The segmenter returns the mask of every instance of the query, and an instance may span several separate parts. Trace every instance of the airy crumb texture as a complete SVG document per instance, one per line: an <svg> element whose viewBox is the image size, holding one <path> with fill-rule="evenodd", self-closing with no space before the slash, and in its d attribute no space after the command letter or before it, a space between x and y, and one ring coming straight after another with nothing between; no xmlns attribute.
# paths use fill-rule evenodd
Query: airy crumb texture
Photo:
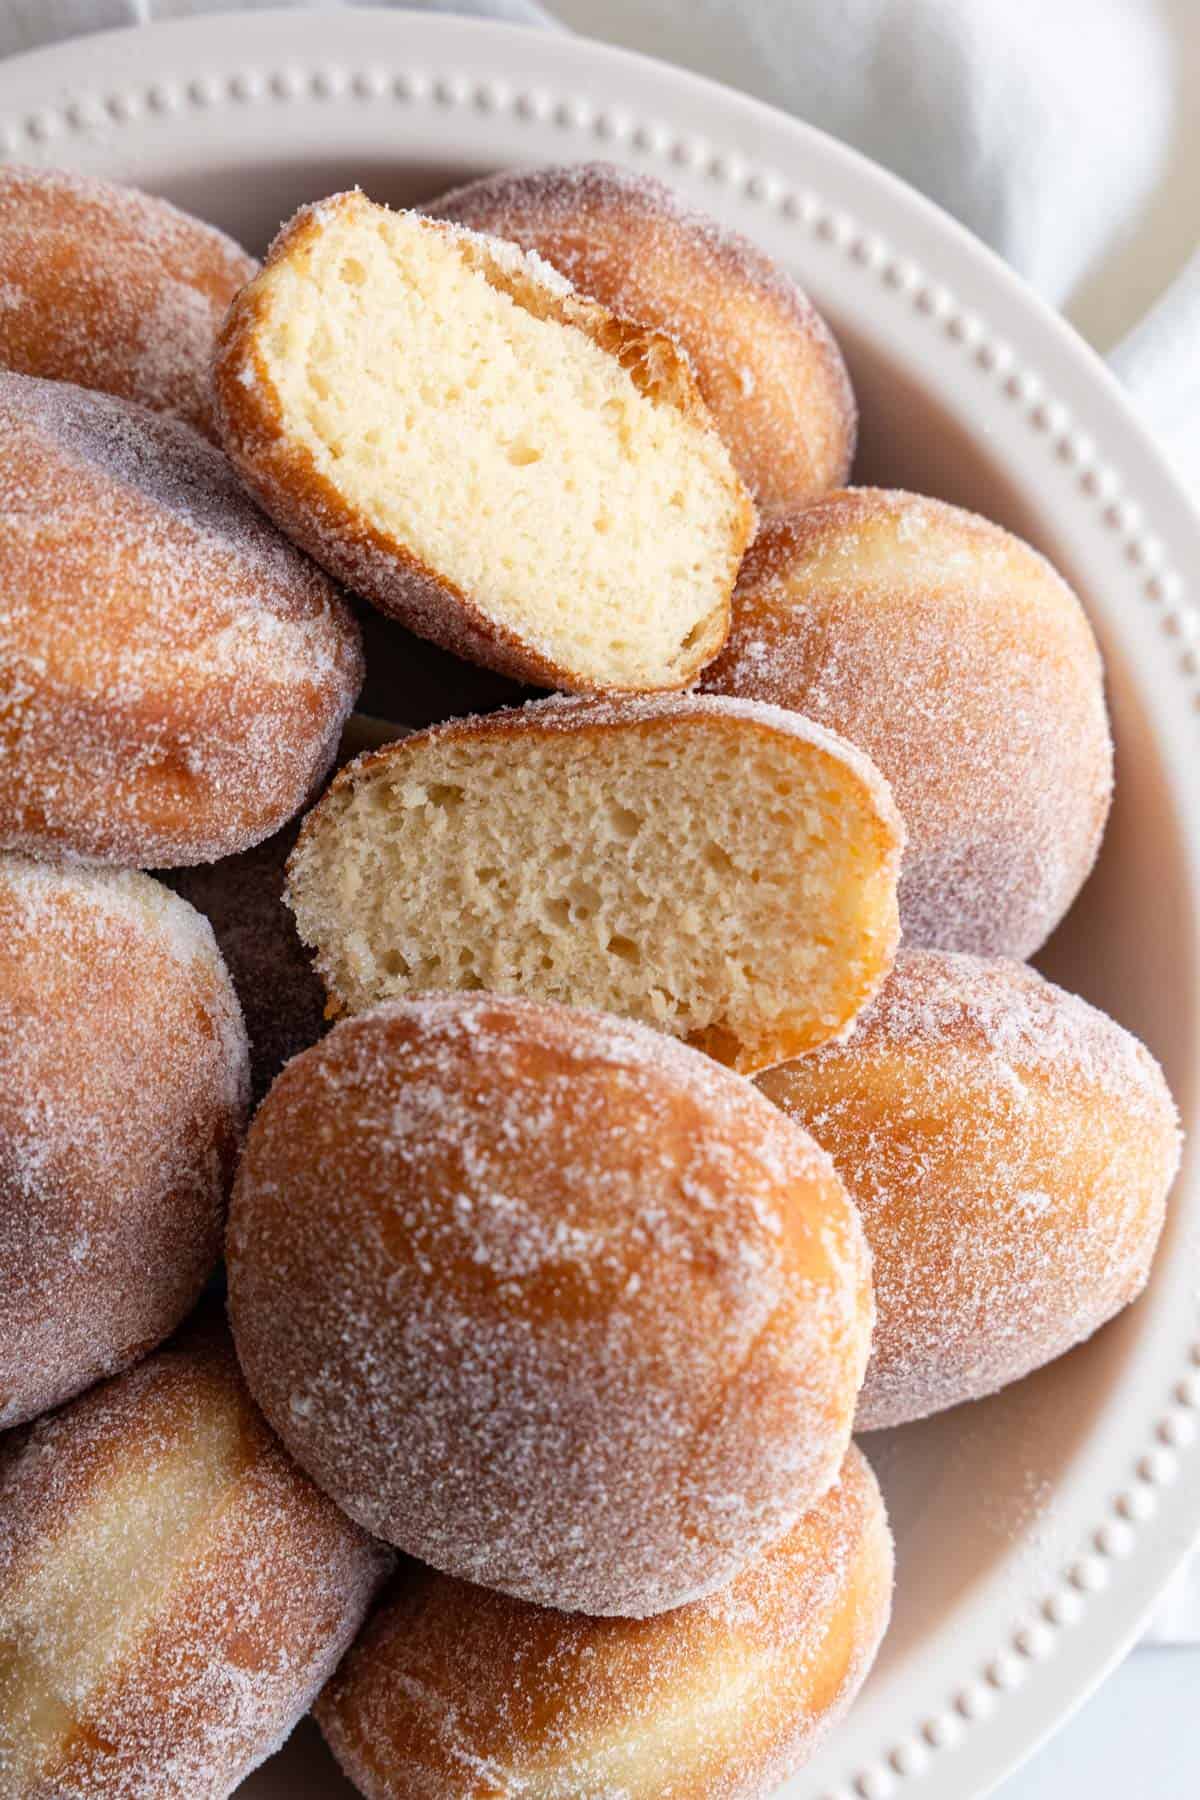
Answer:
<svg viewBox="0 0 1200 1800"><path fill-rule="evenodd" d="M861 489L834 494L806 511L765 526L742 567L729 643L704 678L708 690L787 706L837 731L871 755L890 782L909 833L899 901L905 941L952 950L1027 958L1041 945L1070 905L1095 861L1111 799L1113 758L1100 655L1088 620L1074 593L1043 557L999 526L941 502L901 492Z"/></svg>
<svg viewBox="0 0 1200 1800"><path fill-rule="evenodd" d="M868 759L821 728L775 708L692 696L553 700L419 734L345 769L306 822L289 867L287 896L337 1009L354 1012L382 999L430 988L485 988L592 1006L644 1020L747 1072L801 1052L842 1032L887 973L897 939L896 886L903 831L885 783Z"/></svg>
<svg viewBox="0 0 1200 1800"><path fill-rule="evenodd" d="M623 316L664 332L679 343L692 361L701 392L755 502L766 514L803 506L848 478L855 443L857 410L844 362L828 326L799 287L756 246L703 213L688 207L666 186L644 174L608 164L594 163L495 173L432 201L424 210L537 252L586 294Z"/></svg>
<svg viewBox="0 0 1200 1800"><path fill-rule="evenodd" d="M0 1789L9 1800L225 1800L253 1768L279 1746L329 1677L360 1625L389 1558L312 1486L277 1445L248 1398L225 1333L212 1325L0 1445Z"/></svg>
<svg viewBox="0 0 1200 1800"><path fill-rule="evenodd" d="M219 325L234 295L255 273L259 265L223 233L163 201L134 189L64 171L7 164L0 169L0 366L25 374L67 381L129 399L183 419L211 436L214 432L211 398L211 364Z"/></svg>
<svg viewBox="0 0 1200 1800"><path fill-rule="evenodd" d="M873 1310L862 1229L828 1158L745 1080L659 1033L616 1018L516 998L445 994L382 1006L342 1024L287 1066L256 1116L234 1192L227 1245L231 1318L245 1377L268 1418L302 1466L360 1523L441 1570L537 1602L598 1614L651 1615L715 1590L794 1523L838 1476L868 1351Z"/></svg>
<svg viewBox="0 0 1200 1800"><path fill-rule="evenodd" d="M714 1596L650 1621L601 1620L541 1610L419 1569L406 1570L316 1708L318 1720L344 1771L369 1800L478 1800L481 1795L525 1796L535 1800L760 1800L805 1763L828 1728L845 1713L870 1668L890 1613L893 1555L882 1498L864 1458L852 1448L835 1487L790 1533Z"/></svg>
<svg viewBox="0 0 1200 1800"><path fill-rule="evenodd" d="M327 770L364 672L356 625L328 578L277 533L245 496L225 458L186 424L68 384L0 373L0 520L0 847L53 857L153 868L213 860L262 840L298 811Z"/></svg>
<svg viewBox="0 0 1200 1800"><path fill-rule="evenodd" d="M352 192L301 212L275 243L262 273L239 297L223 330L216 371L217 402L226 447L251 489L281 526L332 572L422 636L513 676L569 688L666 689L684 687L724 642L737 566L755 527L755 513L696 388L687 360L668 337L625 322L574 292L549 266L507 244L408 212L391 212Z"/></svg>
<svg viewBox="0 0 1200 1800"><path fill-rule="evenodd" d="M1161 1070L1150 1053L1116 1022L1019 964L935 952L902 949L890 980L846 1043L763 1075L760 1087L829 1151L859 1208L873 1251L879 1320L856 1424L862 1429L898 1424L992 1392L1073 1347L1136 1297L1146 1282L1179 1156L1179 1121Z"/></svg>
<svg viewBox="0 0 1200 1800"><path fill-rule="evenodd" d="M66 869L0 856L0 1430L27 1419L131 1363L168 1334L193 1304L220 1254L225 1202L247 1116L249 1054L239 1005L206 921L181 899L140 873Z"/></svg>

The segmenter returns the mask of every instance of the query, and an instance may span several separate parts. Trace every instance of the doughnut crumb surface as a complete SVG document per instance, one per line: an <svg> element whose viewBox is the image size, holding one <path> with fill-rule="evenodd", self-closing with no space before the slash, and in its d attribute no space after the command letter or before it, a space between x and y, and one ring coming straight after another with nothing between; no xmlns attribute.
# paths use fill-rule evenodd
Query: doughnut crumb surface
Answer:
<svg viewBox="0 0 1200 1800"><path fill-rule="evenodd" d="M640 1018L746 1072L841 1034L890 967L897 934L895 890L903 832L886 785L867 759L819 727L773 708L684 695L668 698L553 700L415 735L344 770L308 818L289 865L287 897L337 1010L357 1011L379 1000L438 987L517 992Z"/></svg>
<svg viewBox="0 0 1200 1800"><path fill-rule="evenodd" d="M856 1422L859 1430L894 1425L994 1392L1078 1344L1139 1294L1148 1278L1180 1152L1179 1119L1159 1064L1137 1039L1098 1010L1016 962L902 948L891 977L845 1041L761 1075L760 1089L829 1151L860 1211L873 1254L879 1320Z"/></svg>
<svg viewBox="0 0 1200 1800"><path fill-rule="evenodd" d="M333 573L420 634L506 673L567 687L634 689L682 688L724 641L737 565L754 528L754 510L704 406L685 358L668 337L619 320L516 247L408 212L393 212L351 192L302 211L276 242L262 274L240 295L224 327L215 382L227 451L268 512Z"/></svg>
<svg viewBox="0 0 1200 1800"><path fill-rule="evenodd" d="M666 185L643 173L603 162L503 171L463 186L427 204L427 212L512 241L541 256L574 284L616 313L654 327L675 339L690 357L702 395L757 505L766 517L807 504L848 479L856 438L856 407L848 373L831 330L800 287L756 245L685 202Z"/></svg>

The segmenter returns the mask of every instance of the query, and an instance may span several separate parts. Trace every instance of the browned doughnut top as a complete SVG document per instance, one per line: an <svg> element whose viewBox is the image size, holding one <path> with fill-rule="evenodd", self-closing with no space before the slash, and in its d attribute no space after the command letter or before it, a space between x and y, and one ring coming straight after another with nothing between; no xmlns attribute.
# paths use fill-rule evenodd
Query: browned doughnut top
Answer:
<svg viewBox="0 0 1200 1800"><path fill-rule="evenodd" d="M389 1558L315 1489L280 1449L248 1398L225 1332L212 1324L0 1445L0 1775L7 1800L225 1800L255 1765L277 1748L326 1681L359 1626Z"/></svg>
<svg viewBox="0 0 1200 1800"><path fill-rule="evenodd" d="M769 1794L807 1760L826 1730L844 1713L864 1680L886 1625L891 1599L892 1547L881 1495L865 1459L851 1447L836 1484L792 1530L716 1594L649 1621L599 1619L541 1609L415 1568L407 1569L318 1704L317 1717L336 1756L368 1800L477 1800L500 1793L561 1800L746 1800Z"/></svg>
<svg viewBox="0 0 1200 1800"><path fill-rule="evenodd" d="M858 1221L827 1158L739 1076L648 1028L595 1013L489 994L454 994L388 1004L343 1023L287 1066L256 1116L235 1189L228 1243L231 1319L250 1388L295 1456L355 1519L436 1567L522 1596L597 1613L649 1614L713 1590L783 1531L837 1476L865 1359L873 1307Z"/></svg>
<svg viewBox="0 0 1200 1800"><path fill-rule="evenodd" d="M131 188L63 171L10 165L0 168L0 366L30 375L65 380L142 403L156 411L172 414L213 436L210 373L216 331L235 293L255 272L258 264L221 232L164 201Z"/></svg>
<svg viewBox="0 0 1200 1800"><path fill-rule="evenodd" d="M1162 1073L1149 1051L1112 1020L1019 963L902 948L890 979L846 1042L763 1074L758 1085L828 1150L858 1205L872 1250L879 1320L856 1422L861 1429L897 1424L994 1391L1079 1343L1142 1291L1162 1226L1165 1201L1179 1158L1178 1118Z"/></svg>
<svg viewBox="0 0 1200 1800"><path fill-rule="evenodd" d="M247 1045L239 1007L207 922L182 900L140 873L59 868L0 856L0 1429L27 1419L134 1361L172 1330L190 1307L219 1257L224 1209L247 1111Z"/></svg>
<svg viewBox="0 0 1200 1800"><path fill-rule="evenodd" d="M327 771L363 674L357 628L332 583L277 533L243 494L223 456L185 424L71 385L0 373L0 521L0 848L145 867L213 860L266 837L296 812Z"/></svg>
<svg viewBox="0 0 1200 1800"><path fill-rule="evenodd" d="M857 414L849 379L833 334L801 289L756 246L703 213L689 208L660 181L610 164L596 163L496 173L429 202L426 211L515 242L543 256L578 288L618 313L676 337L693 362L701 392L756 503L764 514L801 506L847 479L854 450Z"/></svg>
<svg viewBox="0 0 1200 1800"><path fill-rule="evenodd" d="M742 565L728 644L703 676L707 690L786 706L839 732L870 755L891 784L909 835L900 883L901 920L907 942L981 954L1032 955L1067 910L1095 860L1111 798L1112 753L1099 652L1084 610L1066 582L1028 545L989 521L939 501L897 491L852 488L765 526Z"/></svg>

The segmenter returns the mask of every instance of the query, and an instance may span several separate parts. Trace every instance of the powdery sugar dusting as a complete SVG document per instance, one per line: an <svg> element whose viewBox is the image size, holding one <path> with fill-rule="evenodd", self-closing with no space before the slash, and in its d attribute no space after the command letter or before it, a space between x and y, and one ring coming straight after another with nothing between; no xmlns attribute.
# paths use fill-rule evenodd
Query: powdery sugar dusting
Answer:
<svg viewBox="0 0 1200 1800"><path fill-rule="evenodd" d="M196 1298L219 1253L223 1206L248 1108L247 1046L241 1014L207 922L181 900L140 874L58 869L9 857L0 861L0 1265L5 1271L5 1303L0 1315L0 1427L17 1423L127 1364L172 1330Z"/></svg>
<svg viewBox="0 0 1200 1800"><path fill-rule="evenodd" d="M651 1612L717 1586L829 1485L841 1457L870 1314L860 1236L825 1158L739 1078L654 1032L605 1017L492 996L430 996L361 1014L288 1066L257 1118L235 1196L229 1247L232 1319L251 1387L294 1454L354 1517L437 1567L530 1597L602 1612Z"/></svg>
<svg viewBox="0 0 1200 1800"><path fill-rule="evenodd" d="M134 400L211 432L210 368L217 329L234 294L253 276L258 265L224 234L163 201L133 189L62 171L9 166L0 171L0 365L32 375L69 381Z"/></svg>
<svg viewBox="0 0 1200 1800"><path fill-rule="evenodd" d="M541 253L583 294L592 295L619 315L665 332L678 341L693 363L702 394L756 502L767 512L805 504L848 477L857 428L854 398L840 353L828 327L799 287L754 244L691 207L654 178L609 164L594 163L495 174L431 201L426 210Z"/></svg>
<svg viewBox="0 0 1200 1800"><path fill-rule="evenodd" d="M9 1754L23 1760L61 1707L65 1741L42 1751L42 1766L27 1773L21 1794L89 1800L221 1800L286 1737L328 1679L359 1626L391 1559L322 1497L281 1452L248 1399L223 1333L167 1352L6 1442L0 1453L0 1497L7 1529L0 1535L0 1636L10 1653L0 1674L0 1780ZM23 1682L32 1668L50 1707L23 1724ZM72 1605L38 1609L36 1595L68 1580ZM104 1561L113 1557L133 1572L114 1597ZM90 1531L104 1552L89 1561L79 1531ZM56 1558L72 1559L56 1578Z"/></svg>
<svg viewBox="0 0 1200 1800"><path fill-rule="evenodd" d="M1043 558L999 527L943 503L907 494L862 489L838 494L792 518L767 524L742 566L729 641L703 678L707 689L789 706L845 735L873 757L891 783L910 835L900 887L901 918L908 941L981 954L1031 955L1066 911L1095 860L1112 791L1112 753L1098 650L1079 602Z"/></svg>
<svg viewBox="0 0 1200 1800"><path fill-rule="evenodd" d="M765 1795L802 1764L860 1687L887 1621L892 1553L877 1488L859 1454L851 1450L836 1485L801 1523L715 1595L651 1621L601 1620L545 1611L424 1572L407 1570L318 1706L318 1718L335 1753L371 1800L402 1793L410 1800L433 1800L467 1791L512 1796L536 1791L548 1800L653 1800L701 1793L719 1800Z"/></svg>
<svg viewBox="0 0 1200 1800"><path fill-rule="evenodd" d="M144 866L209 860L257 842L293 814L327 770L363 674L357 628L331 583L273 529L241 491L225 459L186 425L66 384L0 374L0 422L7 450L0 476L0 596L0 699L7 703L9 752L0 768L0 841L11 848Z"/></svg>
<svg viewBox="0 0 1200 1800"><path fill-rule="evenodd" d="M1178 1120L1162 1074L1148 1050L1109 1018L1017 963L902 949L892 976L846 1043L761 1076L758 1085L828 1149L859 1208L875 1259L878 1327L857 1421L862 1428L894 1424L994 1391L1080 1342L1139 1292L1147 1277L1179 1153Z"/></svg>

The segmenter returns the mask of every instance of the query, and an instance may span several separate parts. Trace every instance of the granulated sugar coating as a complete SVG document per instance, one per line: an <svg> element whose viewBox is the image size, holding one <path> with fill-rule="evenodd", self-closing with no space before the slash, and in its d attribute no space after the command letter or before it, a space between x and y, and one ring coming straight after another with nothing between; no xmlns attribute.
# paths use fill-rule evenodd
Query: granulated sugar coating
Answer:
<svg viewBox="0 0 1200 1800"><path fill-rule="evenodd" d="M1161 1070L1146 1048L1111 1019L1019 964L929 951L901 950L888 984L845 1042L761 1075L760 1088L828 1150L857 1205L873 1252L878 1323L856 1423L862 1429L898 1424L995 1391L1071 1348L1135 1298L1145 1284L1179 1155L1179 1122Z"/></svg>
<svg viewBox="0 0 1200 1800"><path fill-rule="evenodd" d="M171 1331L192 1305L219 1256L225 1201L246 1119L248 1091L247 1045L241 1013L207 922L183 901L143 874L59 868L0 857L0 1379L0 1429L27 1419L134 1361Z"/></svg>
<svg viewBox="0 0 1200 1800"><path fill-rule="evenodd" d="M212 860L263 839L295 813L327 771L362 677L361 649L354 621L329 580L282 538L245 497L225 459L187 425L64 383L0 373L0 427L5 443L0 496L0 846L33 854L148 867Z"/></svg>
<svg viewBox="0 0 1200 1800"><path fill-rule="evenodd" d="M256 1117L235 1189L228 1243L231 1318L248 1384L293 1455L356 1520L441 1570L543 1603L602 1614L649 1615L714 1590L793 1523L833 1481L845 1450L873 1315L861 1227L827 1158L741 1078L649 1029L597 1014L493 995L431 995L349 1019L286 1068Z"/></svg>
<svg viewBox="0 0 1200 1800"><path fill-rule="evenodd" d="M246 1394L226 1334L211 1323L137 1368L3 1443L0 1458L0 1791L14 1800L226 1800L249 1771L277 1748L310 1705L359 1627L390 1559L312 1486L276 1444Z"/></svg>
<svg viewBox="0 0 1200 1800"><path fill-rule="evenodd" d="M622 315L676 338L693 363L701 392L757 505L766 514L803 506L847 479L855 445L856 409L846 367L828 326L796 284L751 242L686 205L659 181L614 165L597 163L497 173L429 202L427 212L515 242L557 267L577 288Z"/></svg>
<svg viewBox="0 0 1200 1800"><path fill-rule="evenodd" d="M1087 619L1073 593L1043 558L1002 528L941 502L898 492L862 489L835 494L804 512L766 525L742 566L729 641L703 678L708 690L789 706L841 733L871 755L890 782L909 833L899 900L906 942L981 954L1031 956L1066 912L1095 860L1112 793L1112 753L1099 653Z"/></svg>
<svg viewBox="0 0 1200 1800"><path fill-rule="evenodd" d="M719 1593L651 1621L603 1620L539 1609L423 1570L406 1570L317 1706L318 1721L347 1773L369 1800L475 1800L479 1795L535 1795L544 1800L750 1800L768 1794L805 1762L828 1727L842 1715L865 1678L888 1619L893 1550L879 1490L863 1457L850 1449L835 1487L783 1538Z"/></svg>
<svg viewBox="0 0 1200 1800"><path fill-rule="evenodd" d="M7 165L0 170L0 367L31 375L67 381L129 399L181 418L212 436L210 369L217 329L235 293L256 273L257 263L223 233L163 201L134 189L60 170Z"/></svg>

